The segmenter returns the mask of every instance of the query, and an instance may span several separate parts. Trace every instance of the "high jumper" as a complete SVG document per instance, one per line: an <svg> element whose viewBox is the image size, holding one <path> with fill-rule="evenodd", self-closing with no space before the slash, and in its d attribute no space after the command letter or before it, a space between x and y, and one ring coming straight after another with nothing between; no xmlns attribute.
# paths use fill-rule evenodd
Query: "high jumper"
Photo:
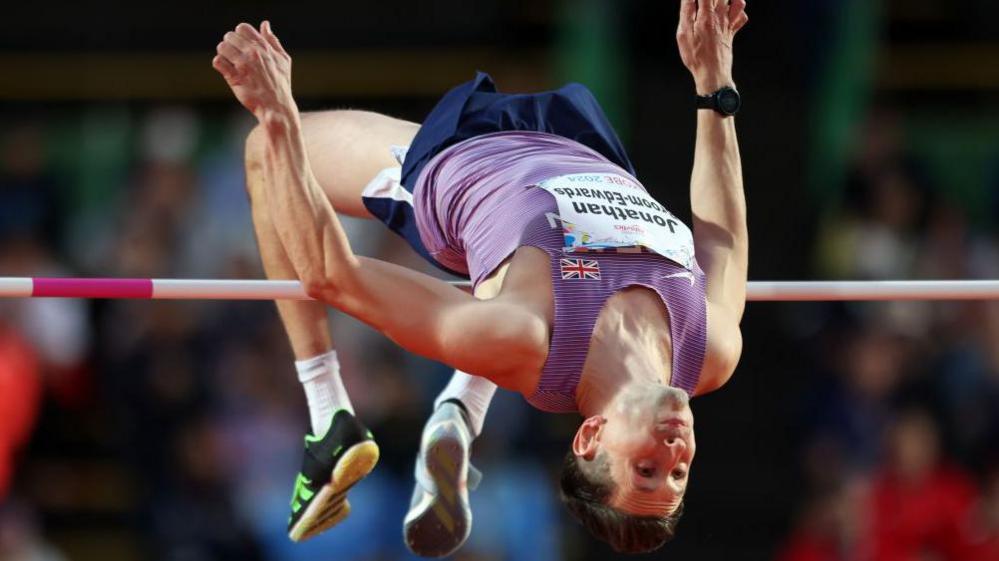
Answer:
<svg viewBox="0 0 999 561"><path fill-rule="evenodd" d="M503 94L484 73L448 92L421 125L367 112L339 111L300 114L291 91L291 59L268 24L240 24L220 41L213 63L239 100L259 121L246 143L247 186L260 253L268 279L299 279L312 300L277 302L309 403L312 429L294 492L289 528L291 539L303 539L329 528L348 515L347 490L373 469L379 454L373 436L359 421L342 384L326 313L326 304L366 322L408 350L456 368L423 431L413 502L404 523L407 544L416 554L441 557L458 549L472 529L468 497L471 440L478 435L496 386L521 393L534 406L550 412L579 412L584 418L570 444L560 483L564 503L589 531L622 552L656 550L674 534L695 453L694 422L688 399L718 389L730 379L742 351L740 324L746 299L748 241L741 164L733 116L741 104L732 78L733 38L748 20L745 0L681 0L676 38L682 61L692 74L700 104L690 194L693 222L691 229L646 192L620 142L593 96L579 83L539 94ZM380 219L436 267L471 279L474 296L436 278L393 264L353 254L337 214Z"/></svg>

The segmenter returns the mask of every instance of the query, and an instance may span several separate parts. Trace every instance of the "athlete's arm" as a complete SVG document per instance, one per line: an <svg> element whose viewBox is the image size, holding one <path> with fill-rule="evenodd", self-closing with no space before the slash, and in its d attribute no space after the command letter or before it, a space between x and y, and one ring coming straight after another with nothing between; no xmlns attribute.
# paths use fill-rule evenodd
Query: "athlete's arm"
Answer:
<svg viewBox="0 0 999 561"><path fill-rule="evenodd" d="M733 117L724 117L712 110L699 110L693 169L691 179L691 199L696 257L707 278L708 346L697 394L713 391L726 383L734 371L742 350L742 338L739 326L744 310L748 267L748 237L740 155ZM680 19L677 32L677 40L682 60L693 76L698 95L707 95L725 86L734 87L732 76L732 40L748 20L745 0L681 0Z"/></svg>
<svg viewBox="0 0 999 561"><path fill-rule="evenodd" d="M697 134L691 184L691 197L696 257L707 276L708 300L737 325L744 311L748 263L748 238L740 156L733 117L725 117L711 110L699 110L698 115ZM681 11L677 39L683 62L693 75L699 96L709 94L724 86L735 86L731 76L732 58L732 38L747 20L744 0L732 0L731 5L725 0L681 0Z"/></svg>
<svg viewBox="0 0 999 561"><path fill-rule="evenodd" d="M267 204L279 238L308 294L364 321L410 351L490 379L507 387L510 372L540 366L546 349L547 321L522 307L499 298L484 302L437 279L399 266L355 255L328 198L322 193L309 164L298 110L290 91L290 60L265 22L260 31L243 23L219 45L219 55L214 62L242 103L257 117L266 133L264 169L267 177Z"/></svg>

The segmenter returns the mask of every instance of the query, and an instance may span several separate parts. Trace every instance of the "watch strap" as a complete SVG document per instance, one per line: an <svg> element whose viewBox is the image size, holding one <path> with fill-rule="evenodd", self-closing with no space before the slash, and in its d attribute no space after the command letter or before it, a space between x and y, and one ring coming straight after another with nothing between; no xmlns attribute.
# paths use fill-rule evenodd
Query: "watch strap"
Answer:
<svg viewBox="0 0 999 561"><path fill-rule="evenodd" d="M708 109L713 110L724 116L731 116L737 113L741 105L738 91L731 87L725 86L707 95L700 95L696 96L696 104L698 109ZM734 95L735 97L735 106L730 108L724 107L725 103L721 99L722 95Z"/></svg>

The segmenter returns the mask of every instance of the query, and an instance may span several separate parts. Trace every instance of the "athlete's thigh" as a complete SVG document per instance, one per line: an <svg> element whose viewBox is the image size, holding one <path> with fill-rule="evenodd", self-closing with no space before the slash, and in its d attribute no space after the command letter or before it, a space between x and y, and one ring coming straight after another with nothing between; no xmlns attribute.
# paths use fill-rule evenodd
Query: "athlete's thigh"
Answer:
<svg viewBox="0 0 999 561"><path fill-rule="evenodd" d="M419 128L418 124L371 112L350 110L337 110L303 114L302 127L311 168L317 180L331 201L337 212L357 217L371 218L363 205L361 197L362 190L377 173L386 168L398 165L390 150L391 145L408 146Z"/></svg>

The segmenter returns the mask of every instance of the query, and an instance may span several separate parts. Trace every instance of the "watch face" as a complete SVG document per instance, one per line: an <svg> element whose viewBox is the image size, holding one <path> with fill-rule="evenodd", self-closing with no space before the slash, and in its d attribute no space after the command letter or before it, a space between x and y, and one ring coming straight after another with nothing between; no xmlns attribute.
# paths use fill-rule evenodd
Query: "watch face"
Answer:
<svg viewBox="0 0 999 561"><path fill-rule="evenodd" d="M734 89L727 88L719 91L717 99L719 108L726 114L733 114L737 112L740 107L740 96Z"/></svg>

